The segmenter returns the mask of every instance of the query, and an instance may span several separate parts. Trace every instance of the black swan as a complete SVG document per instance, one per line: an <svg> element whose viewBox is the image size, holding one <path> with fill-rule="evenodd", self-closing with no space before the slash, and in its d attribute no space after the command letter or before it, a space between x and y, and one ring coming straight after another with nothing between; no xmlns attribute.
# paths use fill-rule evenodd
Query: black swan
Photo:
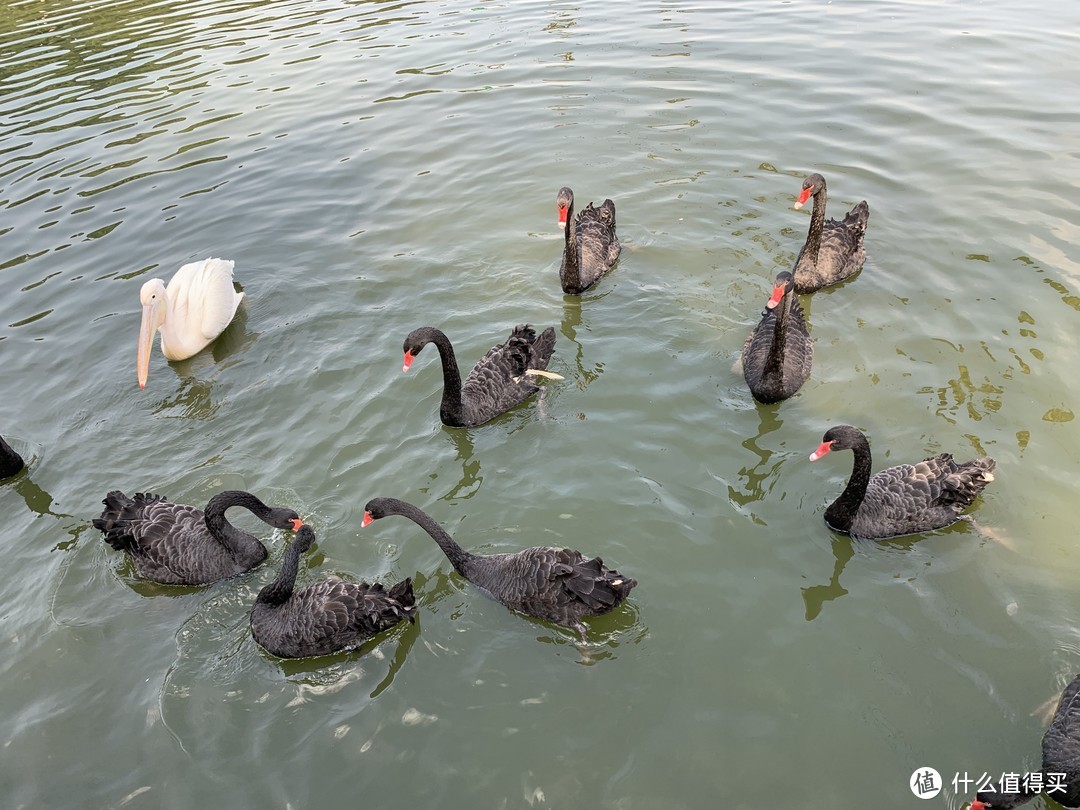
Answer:
<svg viewBox="0 0 1080 810"><path fill-rule="evenodd" d="M971 810L1006 810L1020 805L1043 793L1060 805L1071 808L1080 807L1080 675L1064 689L1052 722L1042 739L1042 771L1037 771L1020 781L1016 791L1006 790L999 780L994 791L979 792L971 805ZM1037 783L1030 776L1040 777Z"/></svg>
<svg viewBox="0 0 1080 810"><path fill-rule="evenodd" d="M808 331L803 311L794 292L792 273L784 271L778 274L774 288L760 322L746 340L741 354L745 379L755 399L766 404L779 402L793 395L809 377L813 359L813 344Z"/></svg>
<svg viewBox="0 0 1080 810"><path fill-rule="evenodd" d="M813 206L807 239L797 258L794 269L795 291L800 294L812 293L822 288L839 283L861 269L865 258L863 241L869 215L867 201L861 201L848 212L842 222L825 218L827 195L826 181L822 175L816 173L808 176L802 184L802 191L794 205L797 210L813 195Z"/></svg>
<svg viewBox="0 0 1080 810"><path fill-rule="evenodd" d="M490 349L477 363L462 384L452 345L444 333L433 327L421 327L411 332L403 342L404 358L403 371L408 371L414 359L427 343L434 343L439 351L443 370L444 388L440 411L441 420L446 425L454 427L473 427L483 424L521 403L538 391L539 387L528 378L535 376L561 377L544 372L554 350L555 332L551 326L537 336L529 324L515 326L507 341Z"/></svg>
<svg viewBox="0 0 1080 810"><path fill-rule="evenodd" d="M173 585L203 585L246 572L262 563L268 554L265 546L256 538L232 526L225 518L225 510L234 506L246 508L262 521L275 528L297 530L301 524L298 514L291 509L268 507L254 495L243 491L224 491L211 498L204 511L192 506L172 503L158 495L138 493L132 499L119 491L111 491L102 502L106 507L100 518L93 521L94 526L105 533L105 541L115 549L129 554L139 575L154 582Z"/></svg>
<svg viewBox="0 0 1080 810"><path fill-rule="evenodd" d="M376 498L366 503L362 526L368 526L372 521L391 515L404 515L425 530L436 542L459 573L467 580L498 602L518 612L577 630L584 643L587 634L582 618L602 615L614 609L625 599L638 582L604 566L601 558L587 559L577 550L563 548L535 547L512 553L478 555L465 551L429 516L413 505L393 498Z"/></svg>
<svg viewBox="0 0 1080 810"><path fill-rule="evenodd" d="M593 285L613 267L619 256L621 248L616 232L615 204L607 198L598 209L591 203L574 218L574 195L570 187L562 187L557 194L557 207L559 223L564 232L565 242L560 271L560 278L564 292L568 294L580 294Z"/></svg>
<svg viewBox="0 0 1080 810"><path fill-rule="evenodd" d="M825 521L832 529L867 539L881 539L930 531L948 526L960 519L962 513L994 478L995 460L986 457L959 464L947 452L914 464L903 464L880 471L871 477L871 452L865 435L853 426L841 425L830 428L809 460L814 461L832 451L850 449L854 452L853 472L844 491L825 511Z"/></svg>
<svg viewBox="0 0 1080 810"><path fill-rule="evenodd" d="M24 468L25 463L21 456L0 436L0 480L14 476Z"/></svg>
<svg viewBox="0 0 1080 810"><path fill-rule="evenodd" d="M273 655L283 658L300 658L330 654L354 649L375 635L407 619L414 621L415 602L411 579L406 579L387 590L382 584L355 583L334 577L320 581L299 590L294 590L300 555L309 550L315 540L314 530L307 524L301 526L285 553L281 569L276 579L261 590L251 611L250 622L253 637L258 644Z"/></svg>

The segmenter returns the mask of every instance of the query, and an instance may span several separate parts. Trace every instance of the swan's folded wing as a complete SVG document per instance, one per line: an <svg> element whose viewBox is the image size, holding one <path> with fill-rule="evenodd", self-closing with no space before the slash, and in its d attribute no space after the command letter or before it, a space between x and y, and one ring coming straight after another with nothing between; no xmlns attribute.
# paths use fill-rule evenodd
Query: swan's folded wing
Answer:
<svg viewBox="0 0 1080 810"><path fill-rule="evenodd" d="M596 208L590 203L576 218L574 227L578 251L578 260L583 287L590 286L611 269L618 257L621 248L615 233L614 204L607 211L608 200L600 209Z"/></svg>
<svg viewBox="0 0 1080 810"><path fill-rule="evenodd" d="M553 328L546 329L538 338L530 325L516 325L506 343L491 348L472 369L462 386L462 399L469 422L480 423L494 417L519 404L540 389L525 372L530 368L545 369L554 347L555 336Z"/></svg>

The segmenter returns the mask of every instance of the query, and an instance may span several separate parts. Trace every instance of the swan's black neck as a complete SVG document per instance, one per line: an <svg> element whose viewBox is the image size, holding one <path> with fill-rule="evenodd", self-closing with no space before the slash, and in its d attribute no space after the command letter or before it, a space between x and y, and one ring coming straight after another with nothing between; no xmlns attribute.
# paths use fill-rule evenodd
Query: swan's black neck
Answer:
<svg viewBox="0 0 1080 810"><path fill-rule="evenodd" d="M0 436L0 480L13 476L22 470L25 465L24 461L20 455Z"/></svg>
<svg viewBox="0 0 1080 810"><path fill-rule="evenodd" d="M452 426L462 426L463 420L462 386L460 374L452 345L444 332L429 326L421 333L422 340L435 344L440 356L444 381L444 387L440 410L440 415L443 423Z"/></svg>
<svg viewBox="0 0 1080 810"><path fill-rule="evenodd" d="M211 498L204 511L204 521L211 534L228 549L234 553L246 551L253 540L251 536L235 528L225 517L225 513L228 508L235 506L246 508L262 521L267 522L272 510L255 496L245 491L224 491Z"/></svg>
<svg viewBox="0 0 1080 810"><path fill-rule="evenodd" d="M456 542L434 519L418 508L406 502L390 498L382 499L382 508L385 515L395 514L403 516L411 520L427 532L438 545L458 572L469 579L465 569L466 564L477 556L464 550Z"/></svg>
<svg viewBox="0 0 1080 810"><path fill-rule="evenodd" d="M576 237L574 222L574 201L571 196L567 210L564 239L564 247L563 262L561 270L561 279L564 291L575 293L580 293L582 289L581 271L579 257L579 247Z"/></svg>
<svg viewBox="0 0 1080 810"><path fill-rule="evenodd" d="M803 249L799 264L815 267L819 256L824 223L827 198L827 189L823 182L820 189L813 197L811 219L806 242Z"/></svg>
<svg viewBox="0 0 1080 810"><path fill-rule="evenodd" d="M854 456L853 471L843 492L827 509L824 517L828 525L838 531L849 532L857 512L864 499L869 482L872 461L869 443L861 433L854 440L852 448Z"/></svg>
<svg viewBox="0 0 1080 810"><path fill-rule="evenodd" d="M297 533L293 541L286 550L282 566L276 579L261 590L256 599L256 603L263 603L272 606L280 606L291 598L295 584L300 556L310 548L314 541L314 534L312 529L305 524Z"/></svg>
<svg viewBox="0 0 1080 810"><path fill-rule="evenodd" d="M786 344L786 333L788 326L788 318L792 304L793 290L789 285L781 301L775 309L775 319L772 340L764 367L764 374L781 374L784 367Z"/></svg>

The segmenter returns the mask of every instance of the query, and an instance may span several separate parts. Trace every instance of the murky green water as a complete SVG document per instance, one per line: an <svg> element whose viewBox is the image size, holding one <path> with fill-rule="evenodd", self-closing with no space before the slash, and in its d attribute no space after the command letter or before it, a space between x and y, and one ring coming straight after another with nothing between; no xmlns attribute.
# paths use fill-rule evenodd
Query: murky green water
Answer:
<svg viewBox="0 0 1080 810"><path fill-rule="evenodd" d="M1076 4L1054 1L1035 14L1002 2L625 3L67 2L44 0L0 8L0 432L33 461L29 472L0 488L3 535L0 782L7 807L328 807L334 802L439 808L960 806L953 789L922 805L906 786L915 768L982 773L1035 768L1042 728L1031 712L1080 669L1080 563L1072 507L1078 475L1076 332L1080 324L1080 126ZM420 620L383 636L366 654L284 664L260 652L246 631L249 603L277 569L285 538L274 537L270 564L242 579L180 591L141 585L89 525L108 489L157 491L199 505L221 488L245 488L302 512L320 535L300 577L416 578ZM790 402L756 406L732 365L779 269L791 266L810 218L791 207L804 175L816 170L828 177L834 215L864 197L871 204L867 266L855 281L805 300L817 348L812 379ZM993 454L1000 467L976 514L1007 546L965 525L912 541L867 546L827 532L820 515L850 472L850 455L807 461L828 426L846 421L866 429L879 467L942 451ZM587 650L562 630L513 615L459 580L432 541L403 519L359 529L364 502L375 495L402 497L426 509L467 547L495 551L564 543L601 556L641 582L627 607L593 623ZM468 365L521 321L557 327L556 382L536 401L478 430L445 430L436 419L441 384L434 353L401 375L401 339L417 325L441 326ZM147 390L138 391L134 368L141 282L208 255L231 257L248 299L239 319L209 350L178 364L154 354ZM578 301L560 293L554 193L568 183L583 201L613 197L625 253L615 273Z"/></svg>

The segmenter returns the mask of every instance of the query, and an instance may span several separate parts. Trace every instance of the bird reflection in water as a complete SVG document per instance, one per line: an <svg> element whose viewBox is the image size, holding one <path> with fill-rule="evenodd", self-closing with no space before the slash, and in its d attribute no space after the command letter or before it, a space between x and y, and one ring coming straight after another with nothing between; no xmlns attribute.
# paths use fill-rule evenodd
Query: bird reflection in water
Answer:
<svg viewBox="0 0 1080 810"><path fill-rule="evenodd" d="M583 324L583 300L581 296L566 296L564 300L561 330L564 337L574 345L574 363L576 371L577 388L583 390L603 373L604 367L602 363L598 363L587 369L583 358L584 352L582 344L577 338L577 328L582 327L589 332L589 324ZM586 303L605 297L607 293L596 295L588 295Z"/></svg>
<svg viewBox="0 0 1080 810"><path fill-rule="evenodd" d="M461 461L462 467L462 474L459 480L440 500L446 501L465 500L470 498L478 492L483 482L479 459L474 456L474 446L469 429L444 429L444 434L448 435L453 442L457 452L456 459Z"/></svg>
<svg viewBox="0 0 1080 810"><path fill-rule="evenodd" d="M188 359L170 362L169 366L180 379L180 387L173 396L162 400L155 406L154 413L177 418L212 419L220 409L221 404L212 400L211 396L214 380L218 373L237 361L244 350L258 338L258 333L249 333L246 328L247 307L240 307L231 323L208 349ZM199 379L200 374L208 375L208 379Z"/></svg>
<svg viewBox="0 0 1080 810"><path fill-rule="evenodd" d="M833 601L849 593L839 582L840 576L848 562L854 554L853 539L847 535L835 534L832 540L832 550L835 561L832 576L828 584L811 586L801 589L805 607L805 615L806 621L812 621L819 615L825 602Z"/></svg>
<svg viewBox="0 0 1080 810"><path fill-rule="evenodd" d="M743 488L738 489L733 485L729 485L729 499L740 507L744 508L755 502L763 500L766 494L766 482L775 475L782 460L771 461L775 451L760 446L761 439L780 428L784 422L779 417L780 405L768 406L758 405L759 427L757 435L742 441L742 446L751 452L757 459L753 466L745 466L739 470L739 478ZM763 523L760 517L750 511L750 516L756 523Z"/></svg>

